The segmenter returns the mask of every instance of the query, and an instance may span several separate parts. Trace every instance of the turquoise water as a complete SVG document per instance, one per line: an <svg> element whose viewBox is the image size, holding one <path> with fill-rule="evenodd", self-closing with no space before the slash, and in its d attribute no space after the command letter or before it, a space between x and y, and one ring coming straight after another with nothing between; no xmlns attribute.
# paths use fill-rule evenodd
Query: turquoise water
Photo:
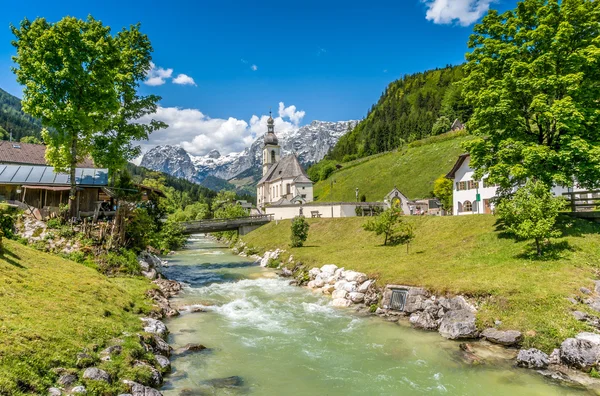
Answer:
<svg viewBox="0 0 600 396"><path fill-rule="evenodd" d="M185 313L166 322L170 330L169 342L176 349L188 343L201 343L210 350L172 358L173 373L168 377L162 390L165 395L501 395L554 395L577 394L574 389L559 386L528 370L512 368L510 361L484 361L477 365L470 364L459 348L459 343L445 340L436 333L419 331L402 324L387 322L377 317L360 315L352 310L331 308L329 297L319 296L306 289L288 285L288 281L278 278L272 270L264 269L233 254L227 249L204 237L196 236L189 241L187 248L168 258L169 266L165 271L167 276L186 283L185 292L173 300L173 304L180 307L202 305L207 312ZM229 378L227 387L214 386L214 379Z"/></svg>

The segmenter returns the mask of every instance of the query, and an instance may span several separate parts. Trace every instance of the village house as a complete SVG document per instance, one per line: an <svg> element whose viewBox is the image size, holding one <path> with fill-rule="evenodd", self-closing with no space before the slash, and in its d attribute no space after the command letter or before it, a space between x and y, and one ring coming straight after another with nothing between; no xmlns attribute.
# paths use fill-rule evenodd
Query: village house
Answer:
<svg viewBox="0 0 600 396"><path fill-rule="evenodd" d="M461 154L451 170L445 177L453 181L453 214L457 215L480 214L491 214L494 209L494 199L496 198L498 186L488 182L487 176L484 176L481 181L474 178L474 170L469 166L470 158L469 154ZM576 192L585 190L578 187L572 188L568 188L560 186L555 186L551 189L554 195L559 196L569 192Z"/></svg>

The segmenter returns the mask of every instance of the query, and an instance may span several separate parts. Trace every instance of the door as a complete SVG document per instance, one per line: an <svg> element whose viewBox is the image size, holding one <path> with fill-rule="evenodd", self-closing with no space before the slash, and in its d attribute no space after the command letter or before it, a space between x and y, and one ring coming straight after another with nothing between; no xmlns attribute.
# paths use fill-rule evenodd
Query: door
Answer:
<svg viewBox="0 0 600 396"><path fill-rule="evenodd" d="M484 206L484 213L487 214L491 214L492 212L491 203L489 199L485 199L483 200Z"/></svg>

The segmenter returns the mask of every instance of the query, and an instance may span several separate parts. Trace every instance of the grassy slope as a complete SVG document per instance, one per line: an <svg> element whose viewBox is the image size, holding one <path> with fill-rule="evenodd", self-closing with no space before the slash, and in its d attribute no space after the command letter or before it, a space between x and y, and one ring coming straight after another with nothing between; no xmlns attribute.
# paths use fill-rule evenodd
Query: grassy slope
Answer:
<svg viewBox="0 0 600 396"><path fill-rule="evenodd" d="M344 168L332 174L328 179L315 184L314 193L316 200L333 202L338 201L355 201L355 188L358 187L361 195L366 193L367 201L382 201L384 196L396 186L410 199L430 197L433 189L433 181L441 175L448 173L459 156L463 151L460 144L469 138L463 136L440 142L425 144L421 146L375 156L371 159L363 160L358 160L356 165L350 163ZM335 183L331 189L331 181L335 179Z"/></svg>
<svg viewBox="0 0 600 396"><path fill-rule="evenodd" d="M56 379L48 369L55 367L75 367L76 354L86 348L103 347L109 339L122 335L124 331L132 332L141 330L141 321L136 313L149 310L150 306L144 299L144 295L149 286L147 280L128 278L108 278L94 270L77 263L31 249L11 241L4 241L7 251L0 261L0 394L14 394L23 391L39 394Z"/></svg>
<svg viewBox="0 0 600 396"><path fill-rule="evenodd" d="M578 294L581 286L591 288L594 275L600 268L600 226L580 220L567 230L569 235L561 240L559 246L568 244L569 248L556 252L554 259L542 261L523 256L530 246L526 243L504 238L496 231L494 216L477 215L470 216L406 218L416 226L416 238L407 255L406 246L392 247L381 246L383 239L362 230L363 218L309 219L311 226L305 248L289 249L296 260L315 267L331 263L378 277L378 284L400 284L424 286L436 293L465 294L477 297L481 304L478 315L480 327L492 326L495 320L501 320L503 329L518 329L526 333L525 345L539 347L547 351L585 326L573 319L570 313L572 306L565 298ZM264 226L244 237L250 245L261 248L289 247L290 221L282 221ZM586 310L586 306L580 304L577 309Z"/></svg>

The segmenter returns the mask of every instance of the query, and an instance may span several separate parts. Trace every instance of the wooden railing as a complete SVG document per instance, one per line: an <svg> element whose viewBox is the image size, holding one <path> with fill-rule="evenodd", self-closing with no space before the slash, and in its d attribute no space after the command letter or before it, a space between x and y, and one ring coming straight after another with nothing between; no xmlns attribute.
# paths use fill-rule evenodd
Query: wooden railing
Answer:
<svg viewBox="0 0 600 396"><path fill-rule="evenodd" d="M264 214L262 215L257 215L242 217L233 218L217 219L209 219L197 220L193 221L181 222L180 224L184 226L188 225L205 224L221 223L226 222L233 221L240 222L245 223L243 222L264 221L269 221L273 220L273 214Z"/></svg>
<svg viewBox="0 0 600 396"><path fill-rule="evenodd" d="M561 194L566 197L570 204L571 212L590 212L595 210L600 207L600 190L591 190L589 191L585 191L569 192Z"/></svg>

